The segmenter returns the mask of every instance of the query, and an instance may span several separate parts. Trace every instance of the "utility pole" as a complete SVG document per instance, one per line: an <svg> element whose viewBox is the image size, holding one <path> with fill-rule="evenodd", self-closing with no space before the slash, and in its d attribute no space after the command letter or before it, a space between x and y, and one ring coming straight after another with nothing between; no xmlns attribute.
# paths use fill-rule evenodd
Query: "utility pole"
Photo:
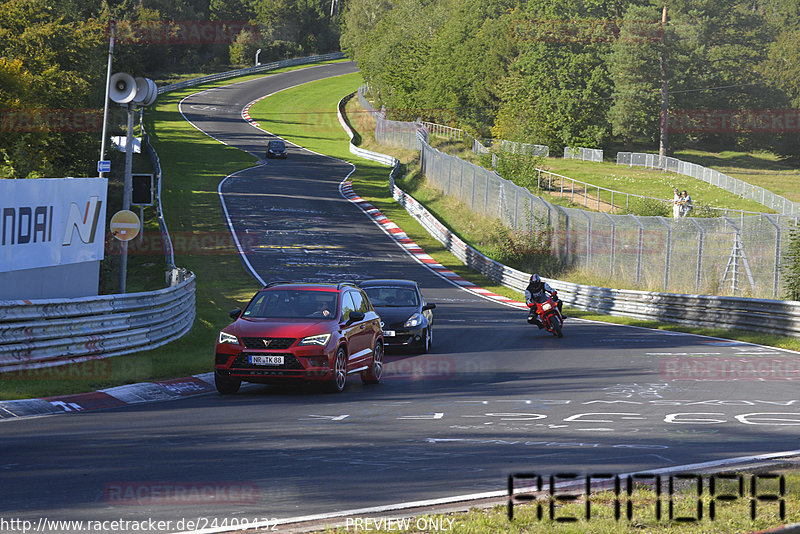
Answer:
<svg viewBox="0 0 800 534"><path fill-rule="evenodd" d="M663 6L661 25L662 30L661 37L661 50L659 60L659 64L661 80L661 106L660 129L660 137L659 156L666 157L669 151L668 144L668 83L666 67L666 41L665 36L666 32L667 12L667 4Z"/></svg>
<svg viewBox="0 0 800 534"><path fill-rule="evenodd" d="M105 92L104 105L103 122L101 138L100 160L104 160L105 154L105 147L107 127L108 106L109 98L110 81L112 66L114 43L114 35L116 26L116 22L112 19L110 22L110 29L109 48L107 64L107 74ZM99 177L104 177L104 172L98 172Z"/></svg>
<svg viewBox="0 0 800 534"><path fill-rule="evenodd" d="M123 194L123 210L130 210L132 191L132 175L133 141L134 111L133 104L127 103L127 110L126 156L125 161L124 183ZM122 294L126 293L126 286L128 255L128 241L121 241L121 246L119 284L118 292Z"/></svg>

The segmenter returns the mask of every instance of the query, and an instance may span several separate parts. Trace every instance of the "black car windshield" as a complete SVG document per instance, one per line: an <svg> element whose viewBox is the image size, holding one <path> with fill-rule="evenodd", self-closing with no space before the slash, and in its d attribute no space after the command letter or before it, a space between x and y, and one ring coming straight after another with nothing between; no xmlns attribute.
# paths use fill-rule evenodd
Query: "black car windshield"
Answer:
<svg viewBox="0 0 800 534"><path fill-rule="evenodd" d="M337 300L338 292L309 290L288 289L284 290L276 289L261 292L252 300L241 316L248 318L327 319L334 319L338 317Z"/></svg>
<svg viewBox="0 0 800 534"><path fill-rule="evenodd" d="M369 287L364 289L374 307L415 307L419 306L419 301L417 293L414 289L403 287Z"/></svg>
<svg viewBox="0 0 800 534"><path fill-rule="evenodd" d="M272 149L283 149L285 148L285 144L281 141L270 141L268 146Z"/></svg>

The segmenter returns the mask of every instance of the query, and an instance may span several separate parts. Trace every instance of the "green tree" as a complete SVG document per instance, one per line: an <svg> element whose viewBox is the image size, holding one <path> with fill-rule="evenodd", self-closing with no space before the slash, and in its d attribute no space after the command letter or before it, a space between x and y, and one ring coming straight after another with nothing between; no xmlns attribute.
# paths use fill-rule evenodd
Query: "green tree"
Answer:
<svg viewBox="0 0 800 534"><path fill-rule="evenodd" d="M456 1L450 0L447 9L447 18L431 39L428 60L421 70L419 91L422 106L429 111L427 119L464 128L483 137L488 136L497 111L499 83L507 74L507 66L514 54L515 48L513 42L508 38L510 19L508 11L514 2L507 0L472 0Z"/></svg>
<svg viewBox="0 0 800 534"><path fill-rule="evenodd" d="M509 75L502 83L500 108L492 131L495 137L545 144L551 147L551 151L558 152L566 145L596 147L601 147L611 133L606 120L612 88L605 57L610 45L609 26L597 23L609 19L618 6L587 5L579 0L556 4L547 0L531 0L525 7L514 12L514 35L518 40L519 56L511 63Z"/></svg>
<svg viewBox="0 0 800 534"><path fill-rule="evenodd" d="M44 0L11 0L4 3L0 12L0 77L3 81L1 103L29 116L47 110L52 110L48 116L67 116L66 110L95 109L102 108L105 57L101 51L105 40L104 24L98 19L77 20L55 10ZM96 157L98 132L75 132L61 127L59 123L51 121L42 124L34 130L14 128L0 136L0 152L3 160L1 173L5 177L23 178L40 176L87 175L91 170Z"/></svg>
<svg viewBox="0 0 800 534"><path fill-rule="evenodd" d="M255 53L259 48L258 41L250 31L241 31L230 46L230 62L234 65L244 66L245 65L252 66L255 57ZM263 62L268 59L267 54L259 55L259 60Z"/></svg>
<svg viewBox="0 0 800 534"><path fill-rule="evenodd" d="M769 82L775 87L781 90L790 100L793 107L800 108L800 24L793 27L789 27L782 31L770 48L767 58L761 66L761 71Z"/></svg>
<svg viewBox="0 0 800 534"><path fill-rule="evenodd" d="M661 35L663 31L658 10L653 6L644 6L632 5L627 10L621 24L619 37L613 42L608 60L609 70L613 84L613 102L609 111L609 119L614 134L622 137L627 143L634 139L640 139L653 142L659 127L660 109L660 96L658 90L660 85L659 64L659 57L661 53Z"/></svg>
<svg viewBox="0 0 800 534"><path fill-rule="evenodd" d="M345 6L340 43L343 51L360 63L369 53L370 46L375 36L373 35L379 22L391 10L391 2L387 0L349 0Z"/></svg>

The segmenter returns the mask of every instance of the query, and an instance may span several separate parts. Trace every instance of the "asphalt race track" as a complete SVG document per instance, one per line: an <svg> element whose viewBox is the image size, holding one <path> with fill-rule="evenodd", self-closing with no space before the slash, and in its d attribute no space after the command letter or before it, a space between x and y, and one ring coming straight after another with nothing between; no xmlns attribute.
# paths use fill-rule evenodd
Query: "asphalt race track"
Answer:
<svg viewBox="0 0 800 534"><path fill-rule="evenodd" d="M346 280L398 276L418 280L428 300L437 304L434 346L430 355L389 354L382 384L364 387L353 374L343 395L325 394L313 388L294 389L254 386L228 398L213 394L174 401L68 415L0 422L0 515L32 519L122 519L285 518L504 489L509 472L620 473L799 449L800 399L796 381L758 379L752 369L798 365L797 353L688 335L567 319L562 340L526 324L524 313L460 290L414 261L358 209L339 194L339 185L352 169L351 165L288 145L288 160L270 160L226 179L220 188L234 229L242 238L249 262L263 280ZM241 108L258 97L311 80L355 71L353 64L342 63L309 68L203 92L185 99L180 108L189 121L218 140L262 156L267 135L241 119ZM737 361L745 379L693 380L690 363ZM209 339L209 370L214 349Z"/></svg>

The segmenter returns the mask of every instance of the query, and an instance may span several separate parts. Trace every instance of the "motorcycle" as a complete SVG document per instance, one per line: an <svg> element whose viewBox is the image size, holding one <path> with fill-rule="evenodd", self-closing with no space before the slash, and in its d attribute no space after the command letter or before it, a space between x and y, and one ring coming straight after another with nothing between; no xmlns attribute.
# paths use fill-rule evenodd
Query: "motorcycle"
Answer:
<svg viewBox="0 0 800 534"><path fill-rule="evenodd" d="M558 308L556 299L557 295L557 291L553 291L550 296L543 292L536 302L527 305L530 308L536 307L536 311L542 324L547 331L560 338L563 337L562 328L563 322L563 318Z"/></svg>

